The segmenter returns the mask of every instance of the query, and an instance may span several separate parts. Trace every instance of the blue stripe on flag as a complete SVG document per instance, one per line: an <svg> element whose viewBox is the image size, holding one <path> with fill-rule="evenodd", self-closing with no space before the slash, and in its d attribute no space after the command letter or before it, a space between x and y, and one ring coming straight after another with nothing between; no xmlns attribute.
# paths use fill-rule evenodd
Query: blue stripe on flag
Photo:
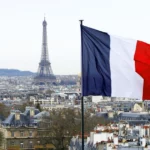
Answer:
<svg viewBox="0 0 150 150"><path fill-rule="evenodd" d="M110 36L106 33L87 27L83 26L81 26L82 38L83 49L82 50L82 96L95 95L111 96L111 76L109 59L110 57Z"/></svg>

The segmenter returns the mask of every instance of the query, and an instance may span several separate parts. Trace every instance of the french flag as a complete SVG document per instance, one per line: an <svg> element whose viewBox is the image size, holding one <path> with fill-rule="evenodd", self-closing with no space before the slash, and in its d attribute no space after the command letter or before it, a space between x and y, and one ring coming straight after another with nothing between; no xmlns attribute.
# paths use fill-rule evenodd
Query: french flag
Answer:
<svg viewBox="0 0 150 150"><path fill-rule="evenodd" d="M107 33L103 32L81 25L82 55L82 96L94 95L98 95L114 97L122 97L133 98L137 99L150 100L150 44L141 41L130 39L122 38L110 35Z"/></svg>

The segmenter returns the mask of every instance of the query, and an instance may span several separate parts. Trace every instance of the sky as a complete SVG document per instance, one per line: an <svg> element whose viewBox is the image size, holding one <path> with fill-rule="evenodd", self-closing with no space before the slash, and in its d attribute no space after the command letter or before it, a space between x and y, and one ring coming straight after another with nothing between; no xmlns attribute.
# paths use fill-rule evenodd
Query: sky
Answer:
<svg viewBox="0 0 150 150"><path fill-rule="evenodd" d="M36 72L39 64L41 55L42 39L42 22L44 18L44 13L46 18L47 23L48 47L50 60L54 74L59 75L79 74L81 71L80 66L80 53L81 49L80 30L80 25L79 20L82 19L84 20L83 24L90 27L103 31L107 32L111 34L128 38L136 39L144 41L150 44L150 0L0 0L0 68L17 69L22 70L26 70Z"/></svg>

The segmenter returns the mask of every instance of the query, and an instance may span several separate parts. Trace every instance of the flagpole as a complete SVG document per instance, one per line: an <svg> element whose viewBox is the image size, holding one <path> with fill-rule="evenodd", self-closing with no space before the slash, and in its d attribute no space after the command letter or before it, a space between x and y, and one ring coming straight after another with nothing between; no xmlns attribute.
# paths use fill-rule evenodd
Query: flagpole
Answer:
<svg viewBox="0 0 150 150"><path fill-rule="evenodd" d="M83 77L82 79L83 75L83 68L82 67L83 61L82 57L83 58L82 54L83 56L83 51L82 53L83 49L83 39L82 30L83 20L78 20L80 21L81 33L81 107L82 121L82 150L84 150L84 98L82 93L83 89L83 85L82 81Z"/></svg>

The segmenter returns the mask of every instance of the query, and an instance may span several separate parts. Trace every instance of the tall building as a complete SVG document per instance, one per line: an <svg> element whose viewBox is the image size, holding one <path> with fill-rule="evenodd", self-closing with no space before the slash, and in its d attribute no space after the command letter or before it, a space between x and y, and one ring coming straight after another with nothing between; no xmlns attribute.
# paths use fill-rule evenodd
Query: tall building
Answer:
<svg viewBox="0 0 150 150"><path fill-rule="evenodd" d="M55 83L56 79L56 78L53 73L51 66L51 64L49 60L48 48L47 39L47 23L45 19L45 17L42 26L43 24L43 33L42 46L42 50L41 59L39 65L38 71L37 74L34 79L34 83L39 85L46 84L48 85L51 84Z"/></svg>

